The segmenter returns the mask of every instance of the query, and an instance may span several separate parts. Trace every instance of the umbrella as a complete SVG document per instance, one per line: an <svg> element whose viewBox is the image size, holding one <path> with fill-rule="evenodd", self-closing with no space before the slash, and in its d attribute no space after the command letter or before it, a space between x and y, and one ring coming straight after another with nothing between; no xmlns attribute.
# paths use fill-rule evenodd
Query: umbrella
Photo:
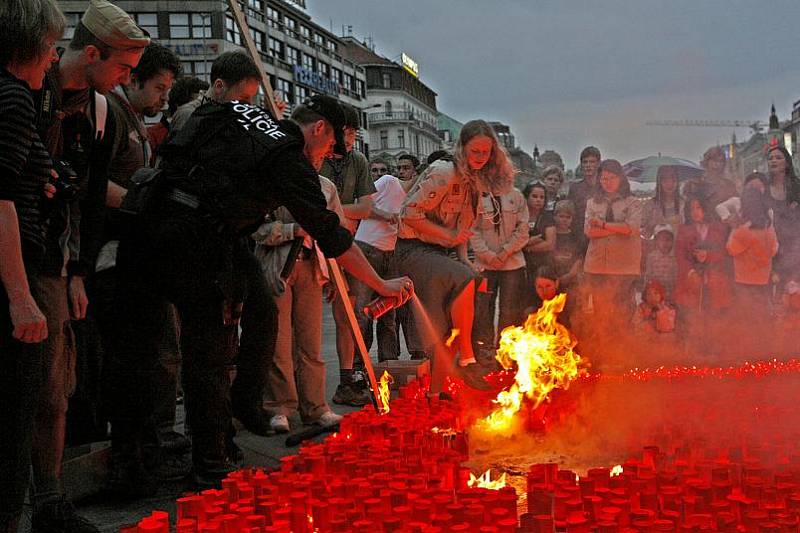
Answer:
<svg viewBox="0 0 800 533"><path fill-rule="evenodd" d="M697 177L703 173L704 169L697 164L691 161L683 159L664 156L651 156L649 157L629 162L623 168L629 180L635 181L641 183L655 183L658 170L661 166L672 166L677 169L679 180L684 181L691 178Z"/></svg>

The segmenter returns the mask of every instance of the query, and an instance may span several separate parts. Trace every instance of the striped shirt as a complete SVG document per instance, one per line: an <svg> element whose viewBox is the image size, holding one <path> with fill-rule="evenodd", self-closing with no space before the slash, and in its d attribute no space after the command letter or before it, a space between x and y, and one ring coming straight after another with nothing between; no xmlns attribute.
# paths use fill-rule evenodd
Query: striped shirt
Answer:
<svg viewBox="0 0 800 533"><path fill-rule="evenodd" d="M49 178L51 160L40 139L35 127L35 113L32 97L28 86L0 67L0 199L13 201L17 213L24 261L27 267L42 260L45 247L45 222L42 210L44 198L44 187Z"/></svg>

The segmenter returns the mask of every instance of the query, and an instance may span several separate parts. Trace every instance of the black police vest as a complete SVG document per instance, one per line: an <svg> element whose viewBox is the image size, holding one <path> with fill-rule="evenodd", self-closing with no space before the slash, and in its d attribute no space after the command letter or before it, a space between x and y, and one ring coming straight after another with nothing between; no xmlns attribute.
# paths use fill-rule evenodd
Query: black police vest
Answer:
<svg viewBox="0 0 800 533"><path fill-rule="evenodd" d="M275 177L275 169L265 168L264 162L277 152L293 145L302 147L302 134L297 127L275 119L264 110L256 106L237 102L204 104L195 111L182 129L162 147L163 165L171 186L179 191L196 197L200 204L199 210L216 218L237 231L252 225L260 224L265 214L275 208L274 202L265 192L268 188L268 180Z"/></svg>

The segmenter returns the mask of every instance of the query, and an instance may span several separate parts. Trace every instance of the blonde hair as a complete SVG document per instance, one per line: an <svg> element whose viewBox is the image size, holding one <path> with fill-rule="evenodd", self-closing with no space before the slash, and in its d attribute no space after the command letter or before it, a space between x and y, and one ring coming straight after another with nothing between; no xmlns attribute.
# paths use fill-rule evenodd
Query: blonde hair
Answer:
<svg viewBox="0 0 800 533"><path fill-rule="evenodd" d="M478 119L467 122L462 128L454 150L455 166L459 174L472 180L478 187L482 186L488 189L501 189L511 185L515 174L515 170L507 154L501 145L493 129L486 121ZM492 142L492 149L490 159L480 171L472 171L467 163L466 146L472 139L479 136L488 137Z"/></svg>

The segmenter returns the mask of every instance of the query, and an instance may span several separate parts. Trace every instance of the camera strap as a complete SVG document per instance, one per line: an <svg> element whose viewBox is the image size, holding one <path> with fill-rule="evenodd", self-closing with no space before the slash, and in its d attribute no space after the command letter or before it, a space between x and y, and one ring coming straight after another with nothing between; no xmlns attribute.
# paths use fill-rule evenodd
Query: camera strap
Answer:
<svg viewBox="0 0 800 533"><path fill-rule="evenodd" d="M94 137L95 141L101 141L104 137L108 112L108 103L105 96L93 90L93 98L90 103L91 112L93 119L95 133Z"/></svg>

